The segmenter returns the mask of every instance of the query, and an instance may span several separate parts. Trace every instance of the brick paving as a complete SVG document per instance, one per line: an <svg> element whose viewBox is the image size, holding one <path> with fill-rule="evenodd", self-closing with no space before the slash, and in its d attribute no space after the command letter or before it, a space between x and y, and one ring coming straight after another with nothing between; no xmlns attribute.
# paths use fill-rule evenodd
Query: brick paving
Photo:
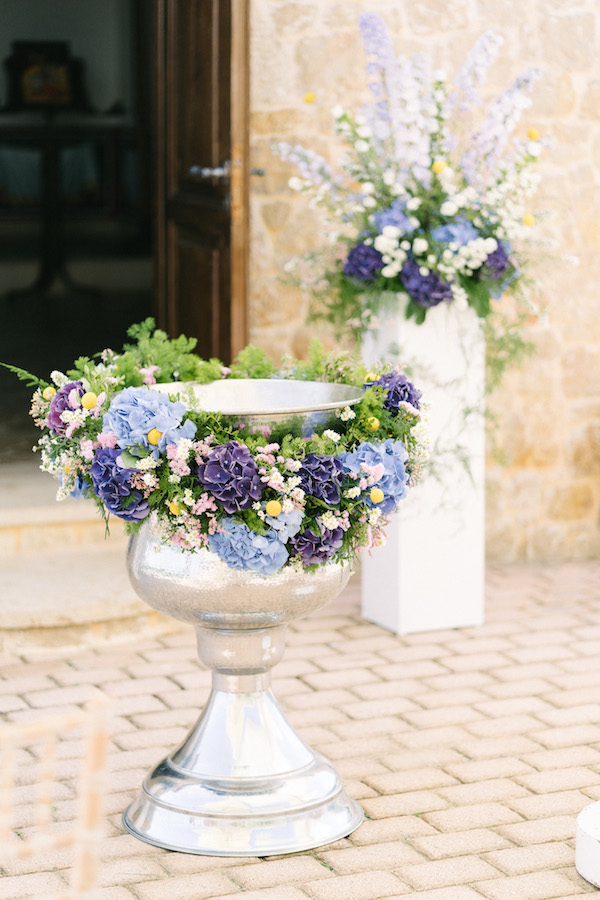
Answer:
<svg viewBox="0 0 600 900"><path fill-rule="evenodd" d="M369 818L351 837L309 852L265 859L238 859L196 856L162 851L124 834L119 819L147 769L187 734L209 689L210 675L196 663L193 629L185 628L154 639L69 651L68 658L56 650L4 657L0 671L0 709L7 721L17 722L80 707L98 688L111 698L113 712L104 838L99 845L102 879L99 900L235 900L388 900L406 896L427 900L563 900L597 891L577 874L574 866L575 820L580 809L600 797L600 562L574 564L492 566L488 567L486 623L480 627L398 637L360 618L357 582L327 608L291 627L284 661L274 670L274 687L281 704L302 738L335 762L351 795L361 802ZM0 900L39 896L69 883L70 851L56 851L35 859L11 863L1 870ZM83 744L76 734L59 743L54 814L59 829L77 813L74 775ZM19 756L18 827L23 836L30 834L36 751L34 747Z"/></svg>

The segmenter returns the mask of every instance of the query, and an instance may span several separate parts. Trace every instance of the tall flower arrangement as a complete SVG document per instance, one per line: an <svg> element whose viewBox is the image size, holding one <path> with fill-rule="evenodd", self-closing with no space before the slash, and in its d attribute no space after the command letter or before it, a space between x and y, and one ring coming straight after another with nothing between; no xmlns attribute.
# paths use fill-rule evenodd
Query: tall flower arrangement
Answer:
<svg viewBox="0 0 600 900"><path fill-rule="evenodd" d="M529 200L539 180L532 168L544 146L537 129L530 128L525 139L510 139L530 101L529 93L539 73L529 67L483 112L479 93L503 40L487 31L477 41L451 84L424 53L408 58L395 55L388 30L379 15L370 12L359 17L371 99L357 115L337 105L332 111L335 131L345 150L337 169L311 149L282 142L275 147L281 158L295 165L298 173L289 180L291 189L310 195L312 204L324 210L330 226L328 246L286 266L316 297L315 308L342 330L349 326L358 335L373 326L383 298L392 293L406 297L406 315L422 324L431 308L446 303L472 308L483 319L491 312L493 301L522 283L535 218Z"/></svg>
<svg viewBox="0 0 600 900"><path fill-rule="evenodd" d="M191 551L206 548L234 568L269 575L287 565L310 568L335 560L352 558L362 546L371 547L382 542L388 517L420 477L428 456L421 423L421 394L400 370L387 367L369 373L344 357L329 356L315 343L308 361L285 359L279 368L257 348L247 347L230 368L215 360L203 360L192 353L195 341L182 338L172 341L149 320L129 330L135 341L120 352L104 350L97 361L81 357L67 373L54 371L47 382L12 366L7 367L36 387L30 412L43 433L37 447L41 455L41 468L59 480L57 500L72 496L92 499L107 520L114 515L135 530L152 512L158 517L164 534L178 547ZM308 433L289 431L289 425L252 427L234 417L201 410L190 392L182 399L172 391L160 392L155 386L176 381L207 382L227 378L277 378L343 382L357 387L357 402L339 409L333 422L312 426Z"/></svg>

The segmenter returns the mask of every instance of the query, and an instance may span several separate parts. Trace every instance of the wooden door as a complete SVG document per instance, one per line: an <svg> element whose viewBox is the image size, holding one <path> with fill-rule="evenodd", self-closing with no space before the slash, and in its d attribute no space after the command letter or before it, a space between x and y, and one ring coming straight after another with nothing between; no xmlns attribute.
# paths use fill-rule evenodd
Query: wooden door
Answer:
<svg viewBox="0 0 600 900"><path fill-rule="evenodd" d="M227 363L247 342L246 314L248 218L248 0L155 0L156 42L156 163L157 181L156 226L157 321L172 337L182 333L198 339L197 352L204 357L216 356Z"/></svg>

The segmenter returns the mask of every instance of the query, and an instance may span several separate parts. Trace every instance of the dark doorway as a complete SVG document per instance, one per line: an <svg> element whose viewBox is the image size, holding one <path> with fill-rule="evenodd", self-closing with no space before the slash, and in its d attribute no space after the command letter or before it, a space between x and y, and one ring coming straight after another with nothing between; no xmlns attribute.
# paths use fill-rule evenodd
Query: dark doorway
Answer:
<svg viewBox="0 0 600 900"><path fill-rule="evenodd" d="M141 0L22 0L0 6L0 60L3 64L0 109L0 360L18 365L46 378L52 369L66 370L78 355L91 355L107 347L121 347L129 325L153 314L152 201L152 4ZM30 390L4 369L0 369L0 463L28 457L39 433L28 417ZM36 91L20 92L23 67L28 67L33 85L45 73L45 83ZM61 91L52 93L58 79Z"/></svg>

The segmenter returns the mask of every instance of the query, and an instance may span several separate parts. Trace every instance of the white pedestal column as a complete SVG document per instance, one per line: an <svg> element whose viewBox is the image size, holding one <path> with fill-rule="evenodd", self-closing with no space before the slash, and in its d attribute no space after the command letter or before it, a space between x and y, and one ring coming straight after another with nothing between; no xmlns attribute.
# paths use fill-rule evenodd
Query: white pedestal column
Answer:
<svg viewBox="0 0 600 900"><path fill-rule="evenodd" d="M576 852L575 861L577 871L582 877L595 886L600 888L600 802L595 802L585 807L577 817L576 830Z"/></svg>
<svg viewBox="0 0 600 900"><path fill-rule="evenodd" d="M404 309L382 321L378 336L369 335L363 343L363 358L368 366L378 360L408 363L416 386L422 390L431 442L432 462L424 481L408 493L393 517L385 546L362 556L362 616L399 634L481 625L484 615L485 537L485 446L484 395L485 344L480 320L471 309L462 310L443 304L430 310L423 326L404 319Z"/></svg>

